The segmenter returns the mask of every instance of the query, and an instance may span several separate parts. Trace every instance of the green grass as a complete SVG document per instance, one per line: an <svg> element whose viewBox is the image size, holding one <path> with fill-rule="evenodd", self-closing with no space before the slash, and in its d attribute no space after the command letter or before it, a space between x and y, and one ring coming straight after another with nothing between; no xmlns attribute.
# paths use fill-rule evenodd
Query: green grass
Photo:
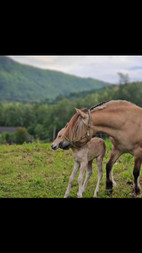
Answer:
<svg viewBox="0 0 142 253"><path fill-rule="evenodd" d="M53 151L51 148L51 144L43 144L31 143L33 144L13 145L0 145L0 198L63 198L67 187L70 174L71 174L74 163L71 150L65 151L61 150ZM112 195L107 194L105 190L105 182L106 176L105 167L110 155L111 149L111 144L109 140L106 140L107 151L104 159L103 168L104 174L100 186L98 198L132 198L133 196L132 190L133 186L132 184L133 180L133 170L134 158L129 154L122 155L114 166L113 173L117 186L114 187ZM97 181L97 175L96 162L94 159L93 166L93 173L89 181L84 197L89 198L93 197L93 196ZM77 181L78 173L74 182L69 196L75 199L78 191L78 183ZM140 177L140 183L142 186L142 177ZM142 193L138 197L142 197Z"/></svg>

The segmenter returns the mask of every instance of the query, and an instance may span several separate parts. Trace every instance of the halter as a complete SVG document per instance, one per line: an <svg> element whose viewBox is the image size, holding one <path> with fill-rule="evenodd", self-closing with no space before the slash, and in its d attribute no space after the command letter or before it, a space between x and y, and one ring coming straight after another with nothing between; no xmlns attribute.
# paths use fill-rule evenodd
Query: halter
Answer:
<svg viewBox="0 0 142 253"><path fill-rule="evenodd" d="M86 134L79 139L75 141L72 141L72 142L66 137L65 139L69 142L72 147L79 148L83 146L89 141L90 131L91 125L90 127L91 123L91 117L90 110L88 110L88 117L89 115L88 120L88 125L87 129ZM82 145L78 147L75 145L74 144L82 140L82 139L86 138L87 138L87 142L80 144Z"/></svg>

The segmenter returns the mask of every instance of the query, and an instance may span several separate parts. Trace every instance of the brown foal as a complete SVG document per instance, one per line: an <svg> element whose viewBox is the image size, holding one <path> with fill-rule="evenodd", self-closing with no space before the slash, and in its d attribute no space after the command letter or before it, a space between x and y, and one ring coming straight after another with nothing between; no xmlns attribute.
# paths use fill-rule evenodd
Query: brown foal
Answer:
<svg viewBox="0 0 142 253"><path fill-rule="evenodd" d="M72 154L74 161L74 167L71 175L69 181L67 189L64 198L67 198L69 195L71 187L76 175L79 168L80 168L80 171L78 179L79 189L77 196L82 199L82 194L85 192L88 182L89 179L92 174L92 163L95 158L96 158L97 167L98 171L98 180L96 188L94 193L94 197L97 197L98 192L101 179L102 179L103 173L102 165L105 154L106 149L105 142L100 138L92 138L90 141L81 147L75 147L69 146L72 150ZM62 129L61 129L57 136L52 145L52 149L56 150L57 149L59 148L59 144L62 137L66 129L66 127ZM83 186L82 186L84 174L87 167L86 177Z"/></svg>

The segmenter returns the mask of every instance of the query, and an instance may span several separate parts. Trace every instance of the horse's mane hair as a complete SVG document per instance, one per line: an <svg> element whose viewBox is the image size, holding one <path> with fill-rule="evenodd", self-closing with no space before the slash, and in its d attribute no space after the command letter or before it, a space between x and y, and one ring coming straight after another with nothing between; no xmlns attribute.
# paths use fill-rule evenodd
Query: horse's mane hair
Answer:
<svg viewBox="0 0 142 253"><path fill-rule="evenodd" d="M69 123L67 127L67 131L69 135L70 140L73 141L76 137L77 139L80 138L80 134L82 131L84 127L84 123L83 120L80 120L81 118L79 113L76 113L72 118ZM89 111L85 108L81 109L82 112L86 113Z"/></svg>
<svg viewBox="0 0 142 253"><path fill-rule="evenodd" d="M94 111L103 109L111 105L116 104L124 104L124 103L128 105L133 105L131 104L135 105L134 104L125 100L112 100L108 101L105 101L90 108L90 111Z"/></svg>
<svg viewBox="0 0 142 253"><path fill-rule="evenodd" d="M105 101L103 102L98 104L90 108L90 111L93 111L95 108L100 109L97 107L100 107L100 105L102 109L102 105L106 104L106 103L110 101Z"/></svg>

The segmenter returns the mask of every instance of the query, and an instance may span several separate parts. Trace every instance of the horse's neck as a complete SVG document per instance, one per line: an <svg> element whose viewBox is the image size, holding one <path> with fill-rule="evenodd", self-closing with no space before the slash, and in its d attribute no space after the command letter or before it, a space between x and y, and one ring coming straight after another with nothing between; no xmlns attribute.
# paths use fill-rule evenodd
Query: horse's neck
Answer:
<svg viewBox="0 0 142 253"><path fill-rule="evenodd" d="M121 122L116 122L116 115L115 113L111 113L111 117L109 113L105 111L105 112L102 110L98 110L100 111L93 112L91 116L92 120L92 124L93 134L94 135L97 133L104 133L110 136L114 137L118 128L120 129L120 126Z"/></svg>

